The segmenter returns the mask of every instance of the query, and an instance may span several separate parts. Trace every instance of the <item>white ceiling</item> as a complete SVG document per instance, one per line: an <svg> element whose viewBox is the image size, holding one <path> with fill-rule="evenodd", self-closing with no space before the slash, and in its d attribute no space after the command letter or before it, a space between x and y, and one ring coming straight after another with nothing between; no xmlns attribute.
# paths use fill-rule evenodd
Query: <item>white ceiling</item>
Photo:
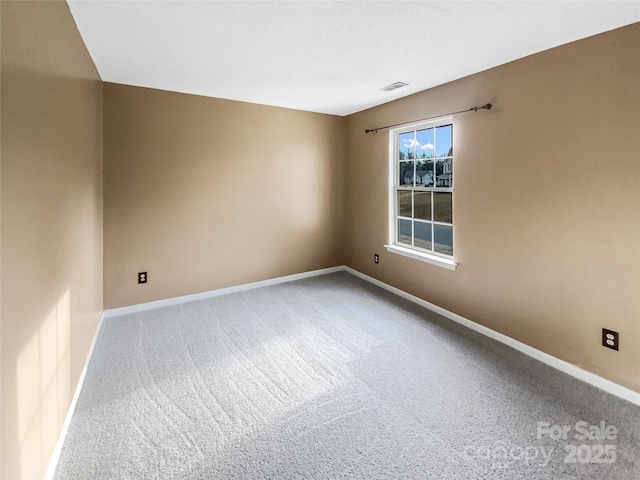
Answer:
<svg viewBox="0 0 640 480"><path fill-rule="evenodd" d="M640 21L640 1L253 1L124 1L68 0L75 21L100 74L104 81L332 114L345 115L377 105L565 43ZM410 86L384 93L378 89L397 81L405 82Z"/></svg>

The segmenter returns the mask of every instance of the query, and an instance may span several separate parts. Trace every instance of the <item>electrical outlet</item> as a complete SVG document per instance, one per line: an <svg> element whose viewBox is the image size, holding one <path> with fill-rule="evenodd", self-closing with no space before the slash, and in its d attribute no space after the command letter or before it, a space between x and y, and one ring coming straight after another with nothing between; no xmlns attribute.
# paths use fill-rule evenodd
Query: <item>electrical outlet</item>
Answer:
<svg viewBox="0 0 640 480"><path fill-rule="evenodd" d="M142 284L147 283L147 272L139 272L138 275L138 284Z"/></svg>
<svg viewBox="0 0 640 480"><path fill-rule="evenodd" d="M602 328L602 345L608 348L613 349L617 351L619 350L619 334L618 332Z"/></svg>
<svg viewBox="0 0 640 480"><path fill-rule="evenodd" d="M374 254L374 263L379 264L379 256L378 254Z"/></svg>

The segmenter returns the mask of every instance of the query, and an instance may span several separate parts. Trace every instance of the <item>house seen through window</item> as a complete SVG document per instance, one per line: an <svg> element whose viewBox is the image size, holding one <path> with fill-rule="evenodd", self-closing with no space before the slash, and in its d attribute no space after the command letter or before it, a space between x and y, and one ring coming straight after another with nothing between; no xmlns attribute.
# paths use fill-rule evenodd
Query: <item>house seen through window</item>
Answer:
<svg viewBox="0 0 640 480"><path fill-rule="evenodd" d="M393 158L394 168L392 207L394 214L392 235L394 245L413 248L418 252L430 253L451 258L453 253L453 126L450 120L447 122L429 123L396 130L392 133L395 146Z"/></svg>

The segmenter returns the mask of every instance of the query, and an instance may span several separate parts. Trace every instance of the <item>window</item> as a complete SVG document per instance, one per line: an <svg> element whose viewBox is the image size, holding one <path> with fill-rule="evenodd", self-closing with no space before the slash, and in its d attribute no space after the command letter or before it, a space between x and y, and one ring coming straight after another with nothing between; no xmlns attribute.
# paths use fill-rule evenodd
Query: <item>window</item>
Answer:
<svg viewBox="0 0 640 480"><path fill-rule="evenodd" d="M453 254L453 127L451 119L392 130L390 134L392 172L391 173L390 215L390 243L386 248L395 253L400 253L414 258L454 269Z"/></svg>

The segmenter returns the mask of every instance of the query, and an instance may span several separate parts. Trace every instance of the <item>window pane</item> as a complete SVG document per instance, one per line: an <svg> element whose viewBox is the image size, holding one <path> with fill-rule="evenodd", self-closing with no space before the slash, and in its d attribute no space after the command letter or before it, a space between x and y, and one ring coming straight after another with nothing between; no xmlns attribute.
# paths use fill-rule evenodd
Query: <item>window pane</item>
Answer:
<svg viewBox="0 0 640 480"><path fill-rule="evenodd" d="M453 228L452 226L440 225L434 224L434 236L435 246L434 250L437 252L449 255L453 255L453 239L452 232Z"/></svg>
<svg viewBox="0 0 640 480"><path fill-rule="evenodd" d="M429 250L432 250L432 223L425 223L416 221L414 222L415 234L415 246Z"/></svg>
<svg viewBox="0 0 640 480"><path fill-rule="evenodd" d="M412 221L410 220L398 219L398 242L403 243L410 245L412 244L411 238L412 236Z"/></svg>
<svg viewBox="0 0 640 480"><path fill-rule="evenodd" d="M414 161L406 161L408 162L400 161L399 164L399 186L413 187L414 167Z"/></svg>
<svg viewBox="0 0 640 480"><path fill-rule="evenodd" d="M447 192L434 192L434 220L438 222L452 223L452 194Z"/></svg>
<svg viewBox="0 0 640 480"><path fill-rule="evenodd" d="M399 159L402 160L415 159L415 136L414 132L408 132L399 135Z"/></svg>
<svg viewBox="0 0 640 480"><path fill-rule="evenodd" d="M415 204L414 209L414 218L418 219L427 220L431 220L431 192L414 192L414 200Z"/></svg>
<svg viewBox="0 0 640 480"><path fill-rule="evenodd" d="M448 156L452 156L452 128L451 124L446 126L436 128L436 145L437 153L436 151L438 157Z"/></svg>
<svg viewBox="0 0 640 480"><path fill-rule="evenodd" d="M397 196L398 214L399 216L412 217L412 191L398 191Z"/></svg>
<svg viewBox="0 0 640 480"><path fill-rule="evenodd" d="M416 163L416 187L427 186L431 186L432 182L432 177L429 173L427 169L428 167L427 162L433 162L430 160L417 160Z"/></svg>
<svg viewBox="0 0 640 480"><path fill-rule="evenodd" d="M430 158L434 157L434 129L433 128L429 129L416 131L416 158L420 159L423 158Z"/></svg>
<svg viewBox="0 0 640 480"><path fill-rule="evenodd" d="M436 187L453 187L452 159L443 159L441 160L437 160L436 165L436 171L437 175L436 180Z"/></svg>

